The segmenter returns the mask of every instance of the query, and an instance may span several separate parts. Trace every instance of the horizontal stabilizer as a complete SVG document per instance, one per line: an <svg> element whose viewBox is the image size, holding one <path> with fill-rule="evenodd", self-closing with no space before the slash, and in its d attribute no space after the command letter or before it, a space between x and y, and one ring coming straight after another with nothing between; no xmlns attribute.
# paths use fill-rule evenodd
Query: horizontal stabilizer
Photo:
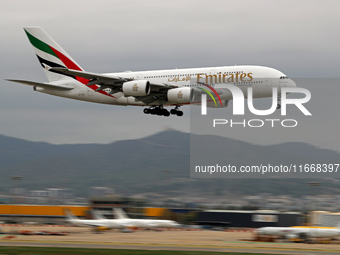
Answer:
<svg viewBox="0 0 340 255"><path fill-rule="evenodd" d="M63 85L59 85L47 83L43 83L30 81L24 80L15 80L7 79L7 81L9 81L23 84L31 86L44 88L48 89L61 90L71 90L74 88L69 86Z"/></svg>

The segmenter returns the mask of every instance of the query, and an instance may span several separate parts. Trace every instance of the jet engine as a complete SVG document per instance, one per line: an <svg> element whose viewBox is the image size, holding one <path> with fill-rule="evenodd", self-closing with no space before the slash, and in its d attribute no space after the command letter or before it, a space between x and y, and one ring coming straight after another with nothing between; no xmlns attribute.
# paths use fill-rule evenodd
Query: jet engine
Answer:
<svg viewBox="0 0 340 255"><path fill-rule="evenodd" d="M292 239L297 239L300 237L298 235L294 234L289 234L284 237L289 240Z"/></svg>
<svg viewBox="0 0 340 255"><path fill-rule="evenodd" d="M150 92L150 85L149 81L145 80L139 80L135 81L131 81L123 83L122 88L122 90L125 96L145 96L149 94Z"/></svg>
<svg viewBox="0 0 340 255"><path fill-rule="evenodd" d="M101 226L97 226L97 228L96 226L94 230L97 231L101 231L110 230L110 228L109 227Z"/></svg>
<svg viewBox="0 0 340 255"><path fill-rule="evenodd" d="M190 103L193 95L192 88L188 87L183 87L181 88L177 88L168 90L167 95L168 100L170 103L177 104Z"/></svg>
<svg viewBox="0 0 340 255"><path fill-rule="evenodd" d="M290 234L286 235L286 238L291 241L298 242L308 242L309 240L309 238L307 234L305 233L299 233L297 234Z"/></svg>

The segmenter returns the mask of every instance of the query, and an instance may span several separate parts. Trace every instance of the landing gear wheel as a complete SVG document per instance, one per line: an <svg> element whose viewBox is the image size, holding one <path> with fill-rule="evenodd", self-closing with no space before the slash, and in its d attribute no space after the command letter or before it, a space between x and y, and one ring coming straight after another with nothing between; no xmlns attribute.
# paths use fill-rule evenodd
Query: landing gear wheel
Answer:
<svg viewBox="0 0 340 255"><path fill-rule="evenodd" d="M162 116L163 114L163 109L159 109L159 107L156 111L156 113L158 116Z"/></svg>
<svg viewBox="0 0 340 255"><path fill-rule="evenodd" d="M176 106L175 109L171 109L170 112L172 115L183 116L183 112L179 110L179 106Z"/></svg>
<svg viewBox="0 0 340 255"><path fill-rule="evenodd" d="M164 109L162 111L163 116L167 116L166 117L170 116L170 114L168 110Z"/></svg>
<svg viewBox="0 0 340 255"><path fill-rule="evenodd" d="M276 109L280 109L281 107L281 95L279 95L277 99L277 105Z"/></svg>
<svg viewBox="0 0 340 255"><path fill-rule="evenodd" d="M143 111L146 114L148 114L162 116L169 117L171 113L173 115L182 116L183 114L183 112L178 110L178 107L177 107L174 109L170 110L170 112L166 109L164 109L162 105L158 106L152 106L149 108L144 108Z"/></svg>
<svg viewBox="0 0 340 255"><path fill-rule="evenodd" d="M170 112L172 115L176 115L177 114L177 110L175 109L171 109Z"/></svg>
<svg viewBox="0 0 340 255"><path fill-rule="evenodd" d="M177 113L177 116L183 116L183 112L181 111L177 111L176 115Z"/></svg>

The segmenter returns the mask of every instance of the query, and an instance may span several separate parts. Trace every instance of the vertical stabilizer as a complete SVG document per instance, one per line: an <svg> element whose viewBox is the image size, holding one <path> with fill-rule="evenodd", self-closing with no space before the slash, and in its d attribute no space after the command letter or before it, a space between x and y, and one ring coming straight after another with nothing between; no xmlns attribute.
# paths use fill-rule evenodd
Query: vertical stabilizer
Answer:
<svg viewBox="0 0 340 255"><path fill-rule="evenodd" d="M26 27L24 29L27 36L34 49L39 61L44 69L49 82L65 79L68 77L66 75L57 73L52 71L47 71L48 67L62 67L66 68L80 71L84 71L59 44L56 43L42 28L38 27Z"/></svg>
<svg viewBox="0 0 340 255"><path fill-rule="evenodd" d="M100 220L107 219L103 216L102 212L101 212L98 210L93 210L92 212L95 219Z"/></svg>
<svg viewBox="0 0 340 255"><path fill-rule="evenodd" d="M115 218L118 219L129 219L129 218L125 212L120 208L114 208L113 210Z"/></svg>
<svg viewBox="0 0 340 255"><path fill-rule="evenodd" d="M68 209L64 209L64 212L66 216L68 221L71 222L78 219L77 217L72 214L71 210Z"/></svg>

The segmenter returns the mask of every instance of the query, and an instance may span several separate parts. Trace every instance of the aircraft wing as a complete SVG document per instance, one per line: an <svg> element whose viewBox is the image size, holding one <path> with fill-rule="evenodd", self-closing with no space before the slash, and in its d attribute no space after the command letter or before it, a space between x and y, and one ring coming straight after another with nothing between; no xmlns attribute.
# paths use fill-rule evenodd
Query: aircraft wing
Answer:
<svg viewBox="0 0 340 255"><path fill-rule="evenodd" d="M104 87L105 88L109 88L116 89L121 87L124 82L135 80L132 78L126 78L117 76L113 76L104 74L98 74L94 73L75 70L69 69L62 67L46 67L47 70L58 73L71 76L81 77L86 79L90 81L85 85L91 86L89 85L99 85ZM151 87L151 91L160 91L164 90L166 91L169 89L173 88L177 88L177 86L170 85L162 83L154 83L150 82Z"/></svg>
<svg viewBox="0 0 340 255"><path fill-rule="evenodd" d="M73 88L73 87L65 85L63 85L57 84L59 85L48 83L43 83L30 81L24 80L17 80L7 79L7 81L9 81L23 84L35 87L39 87L43 88L59 90L72 90Z"/></svg>
<svg viewBox="0 0 340 255"><path fill-rule="evenodd" d="M150 222L146 221L142 223L148 228L152 228L150 229L155 228L160 227L158 226L160 225L155 222Z"/></svg>
<svg viewBox="0 0 340 255"><path fill-rule="evenodd" d="M61 67L47 67L46 70L66 75L73 76L81 77L89 80L89 83L86 85L92 85L96 84L101 85L99 84L115 85L113 84L129 81L129 79L117 76L111 76L100 74L92 73L69 69Z"/></svg>
<svg viewBox="0 0 340 255"><path fill-rule="evenodd" d="M108 225L106 224L93 222L91 223L85 223L83 224L91 227L108 227Z"/></svg>

